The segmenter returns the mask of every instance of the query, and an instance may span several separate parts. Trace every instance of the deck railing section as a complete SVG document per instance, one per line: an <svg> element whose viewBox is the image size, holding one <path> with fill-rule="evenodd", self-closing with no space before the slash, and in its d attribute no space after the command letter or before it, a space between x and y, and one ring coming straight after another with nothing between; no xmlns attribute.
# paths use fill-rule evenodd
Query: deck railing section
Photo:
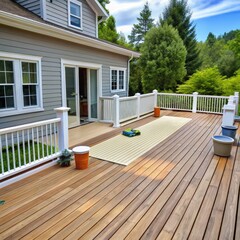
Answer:
<svg viewBox="0 0 240 240"><path fill-rule="evenodd" d="M179 110L188 111L192 111L193 107L193 95L191 94L182 94L164 93L158 93L158 106L163 109Z"/></svg>
<svg viewBox="0 0 240 240"><path fill-rule="evenodd" d="M150 93L148 94L144 94L140 96L140 116L148 113L152 112L154 108L154 103L155 95L154 93Z"/></svg>
<svg viewBox="0 0 240 240"><path fill-rule="evenodd" d="M2 129L0 129L0 158L1 170L0 179L2 179L40 164L58 157L60 154L58 146L58 139L57 135L58 131L58 124L61 120L59 117L54 119L48 120L14 127Z"/></svg>
<svg viewBox="0 0 240 240"><path fill-rule="evenodd" d="M100 97L99 100L99 118L101 121L108 122L113 122L114 118L113 120L114 105L114 101L113 97Z"/></svg>
<svg viewBox="0 0 240 240"><path fill-rule="evenodd" d="M229 97L221 96L212 96L202 95L198 95L197 102L197 106L196 111L199 112L213 113L218 114L222 114L223 112L223 106L228 103L228 101Z"/></svg>
<svg viewBox="0 0 240 240"><path fill-rule="evenodd" d="M138 117L138 97L136 96L132 96L134 97L127 97L119 98L119 121L122 122Z"/></svg>

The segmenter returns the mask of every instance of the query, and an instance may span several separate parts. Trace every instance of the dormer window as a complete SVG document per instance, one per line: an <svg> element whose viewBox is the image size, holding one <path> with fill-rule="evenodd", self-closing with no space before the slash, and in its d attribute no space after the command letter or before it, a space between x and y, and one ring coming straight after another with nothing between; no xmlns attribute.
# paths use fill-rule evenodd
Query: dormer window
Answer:
<svg viewBox="0 0 240 240"><path fill-rule="evenodd" d="M80 29L82 29L82 6L81 2L80 2L76 0L69 0L68 3L68 18L69 26Z"/></svg>

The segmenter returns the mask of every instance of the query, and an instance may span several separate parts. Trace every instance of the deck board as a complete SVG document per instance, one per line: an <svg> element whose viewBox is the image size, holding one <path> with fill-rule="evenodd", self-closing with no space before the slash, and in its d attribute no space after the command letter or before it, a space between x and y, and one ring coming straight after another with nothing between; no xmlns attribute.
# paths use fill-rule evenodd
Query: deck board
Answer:
<svg viewBox="0 0 240 240"><path fill-rule="evenodd" d="M161 111L162 115L192 118L192 120L172 135L126 167L92 158L88 169L83 171L76 171L74 167L66 168L52 167L4 188L0 190L1 199L6 200L5 205L1 206L0 217L0 239L6 239L101 239L198 239L233 239L240 233L239 204L240 161L237 145L233 147L231 157L227 158L215 156L213 153L211 136L221 133L221 116L209 114L193 114L189 112L181 112ZM92 146L121 133L122 129L129 127L135 128L154 120L152 116L137 122L133 122L123 128L104 131L103 127L100 135L87 139L83 139L77 144L85 144Z"/></svg>

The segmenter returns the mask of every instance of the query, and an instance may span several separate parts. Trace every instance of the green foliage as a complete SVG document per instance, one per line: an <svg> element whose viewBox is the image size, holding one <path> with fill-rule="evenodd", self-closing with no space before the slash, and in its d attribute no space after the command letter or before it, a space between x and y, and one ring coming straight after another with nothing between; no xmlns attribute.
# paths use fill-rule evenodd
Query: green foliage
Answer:
<svg viewBox="0 0 240 240"><path fill-rule="evenodd" d="M215 67L216 68L209 68L199 71L201 70L198 71L190 77L190 79L183 84L178 87L178 92L181 93L190 94L194 92L198 92L199 94L206 95L222 95L223 91L223 83L224 77L220 74L219 70Z"/></svg>
<svg viewBox="0 0 240 240"><path fill-rule="evenodd" d="M0 205L2 205L6 202L4 200L0 200Z"/></svg>
<svg viewBox="0 0 240 240"><path fill-rule="evenodd" d="M108 14L109 12L106 7L106 5L110 3L110 1L108 0L98 0L98 1L106 11Z"/></svg>
<svg viewBox="0 0 240 240"><path fill-rule="evenodd" d="M128 36L129 40L130 43L135 45L136 49L139 50L140 46L140 44L144 42L145 36L150 29L154 26L154 22L153 24L154 19L151 18L151 12L149 8L148 2L146 2L143 9L140 13L140 17L137 18L138 22L138 24L134 24L131 33L132 34Z"/></svg>
<svg viewBox="0 0 240 240"><path fill-rule="evenodd" d="M29 143L27 142L21 144L19 148L20 148L19 156L18 153L18 146L16 145L15 144L13 149L11 145L8 148L8 154L6 147L3 147L2 151L2 155L3 159L7 159L7 156L9 156L9 162L10 170L15 168L14 167L14 157L15 155L16 167L20 167L20 166L25 164L24 160L25 158L26 163L30 163L34 158L34 156L36 160L38 157L38 151L40 159L47 156L47 152L51 153L52 149L52 152L56 152L54 148L51 149L51 147L41 143L37 144L36 142L29 141ZM8 165L7 161L3 161L3 164L4 172L8 171ZM0 160L0 169L1 169L0 173L2 173L2 164ZM34 155L34 148L36 152L36 153L35 157ZM18 160L20 157L20 163Z"/></svg>
<svg viewBox="0 0 240 240"><path fill-rule="evenodd" d="M240 92L240 69L236 72L235 76L234 76L223 81L223 94L227 96L234 95L234 92Z"/></svg>
<svg viewBox="0 0 240 240"><path fill-rule="evenodd" d="M140 64L140 60L138 59L133 59L130 63L131 74L130 75L129 91L129 95L131 96L136 94L134 93L143 93L142 78L142 69Z"/></svg>
<svg viewBox="0 0 240 240"><path fill-rule="evenodd" d="M114 17L112 16L111 15L108 19L100 24L99 25L99 38L105 40L106 40L113 43L118 43L119 34L117 33L116 26L116 22Z"/></svg>
<svg viewBox="0 0 240 240"><path fill-rule="evenodd" d="M186 56L186 50L181 39L178 34L177 30L170 26L166 24L165 25L152 28L147 34L144 42L141 49L142 54L140 58L143 74L143 80L142 78L144 92L148 92L156 89L160 91L170 89L175 91L176 87L182 80L186 74L185 64Z"/></svg>
<svg viewBox="0 0 240 240"><path fill-rule="evenodd" d="M191 76L196 70L200 68L201 62L199 56L199 52L197 46L196 36L195 31L195 27L191 21L191 13L187 3L187 0L170 0L169 4L164 11L163 14L162 18L160 20L160 24L162 25L165 23L172 26L176 29L177 29L180 36L183 41L184 45L185 46L187 51L186 62L187 77Z"/></svg>

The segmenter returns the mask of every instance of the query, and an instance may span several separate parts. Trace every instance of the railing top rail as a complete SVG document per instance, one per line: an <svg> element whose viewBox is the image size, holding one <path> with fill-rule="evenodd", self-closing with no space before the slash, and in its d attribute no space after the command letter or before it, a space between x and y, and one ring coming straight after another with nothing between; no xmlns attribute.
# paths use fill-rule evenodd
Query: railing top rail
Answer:
<svg viewBox="0 0 240 240"><path fill-rule="evenodd" d="M125 101L130 100L137 99L137 96L132 96L128 97L121 97L120 96L119 101Z"/></svg>
<svg viewBox="0 0 240 240"><path fill-rule="evenodd" d="M163 95L176 96L189 96L193 97L193 95L191 94L183 94L169 93L158 93L158 95Z"/></svg>
<svg viewBox="0 0 240 240"><path fill-rule="evenodd" d="M226 96L222 96L208 95L198 95L198 97L202 97L211 98L220 98L227 99L230 97Z"/></svg>
<svg viewBox="0 0 240 240"><path fill-rule="evenodd" d="M156 95L153 93L149 93L147 94L141 94L140 97L145 97L152 96Z"/></svg>
<svg viewBox="0 0 240 240"><path fill-rule="evenodd" d="M28 129L30 128L37 127L49 124L56 123L60 122L62 120L59 118L55 118L53 119L42 121L37 122L28 124L21 125L13 127L8 128L0 129L0 135L9 133L16 132L22 130Z"/></svg>
<svg viewBox="0 0 240 240"><path fill-rule="evenodd" d="M104 99L109 100L113 100L113 97L99 97L100 100L106 100Z"/></svg>

